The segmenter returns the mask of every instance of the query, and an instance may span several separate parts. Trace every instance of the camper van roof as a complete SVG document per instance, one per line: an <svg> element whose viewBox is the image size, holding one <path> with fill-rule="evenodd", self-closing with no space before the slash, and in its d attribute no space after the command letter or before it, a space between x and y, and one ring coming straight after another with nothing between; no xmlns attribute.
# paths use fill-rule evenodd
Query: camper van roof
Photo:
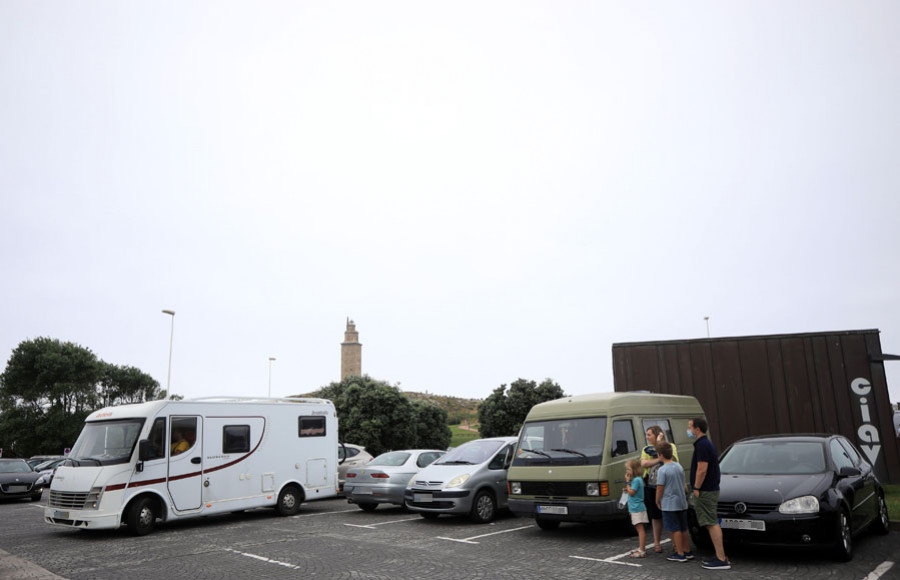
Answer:
<svg viewBox="0 0 900 580"><path fill-rule="evenodd" d="M572 417L588 417L586 416L645 414L656 408L665 413L692 413L703 416L702 408L694 396L673 395L645 392L610 392L566 397L535 405L528 414L526 421Z"/></svg>
<svg viewBox="0 0 900 580"><path fill-rule="evenodd" d="M174 400L161 400L103 408L90 414L85 421L111 420L110 419L154 416L161 408L167 405L223 405L246 404L280 404L295 403L317 404L333 406L332 402L325 399L292 397L282 398L248 397L203 397L194 399Z"/></svg>

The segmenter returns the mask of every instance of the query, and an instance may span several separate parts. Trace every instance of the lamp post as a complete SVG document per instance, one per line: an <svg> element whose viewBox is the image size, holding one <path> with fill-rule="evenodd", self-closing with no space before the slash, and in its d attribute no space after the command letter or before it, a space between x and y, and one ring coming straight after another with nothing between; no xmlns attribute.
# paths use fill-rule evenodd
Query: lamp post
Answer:
<svg viewBox="0 0 900 580"><path fill-rule="evenodd" d="M272 368L272 362L276 360L276 358L271 356L269 358L268 356L269 366L269 375L268 392L268 396L271 397L271 390Z"/></svg>
<svg viewBox="0 0 900 580"><path fill-rule="evenodd" d="M169 353L168 370L166 389L168 399L171 398L172 394L170 389L171 371L172 351L174 331L174 321L175 311L173 310L164 309L162 312L163 313L171 316L170 345Z"/></svg>
<svg viewBox="0 0 900 580"><path fill-rule="evenodd" d="M707 337L710 338L709 323L709 316L705 316L704 319L706 322L707 333Z"/></svg>

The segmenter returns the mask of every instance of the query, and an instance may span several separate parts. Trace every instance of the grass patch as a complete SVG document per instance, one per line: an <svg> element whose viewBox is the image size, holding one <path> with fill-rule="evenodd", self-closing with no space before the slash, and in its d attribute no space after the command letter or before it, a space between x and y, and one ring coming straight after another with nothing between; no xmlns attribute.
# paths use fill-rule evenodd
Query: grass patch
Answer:
<svg viewBox="0 0 900 580"><path fill-rule="evenodd" d="M476 431L463 430L458 426L454 425L450 427L452 433L451 446L456 447L466 442L480 438L480 434Z"/></svg>
<svg viewBox="0 0 900 580"><path fill-rule="evenodd" d="M885 493L885 500L887 505L889 517L893 521L900 521L900 485L894 484L886 484L882 486Z"/></svg>

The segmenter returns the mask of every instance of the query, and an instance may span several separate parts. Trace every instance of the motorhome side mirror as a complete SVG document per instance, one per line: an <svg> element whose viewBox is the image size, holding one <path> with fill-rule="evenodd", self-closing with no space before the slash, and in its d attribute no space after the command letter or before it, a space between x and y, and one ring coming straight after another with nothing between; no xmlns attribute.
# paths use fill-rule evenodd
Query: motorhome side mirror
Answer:
<svg viewBox="0 0 900 580"><path fill-rule="evenodd" d="M150 441L146 439L139 441L139 461L147 461L153 457L153 449Z"/></svg>
<svg viewBox="0 0 900 580"><path fill-rule="evenodd" d="M839 473L840 477L846 477L857 476L861 475L861 471L858 468L845 466L840 468Z"/></svg>

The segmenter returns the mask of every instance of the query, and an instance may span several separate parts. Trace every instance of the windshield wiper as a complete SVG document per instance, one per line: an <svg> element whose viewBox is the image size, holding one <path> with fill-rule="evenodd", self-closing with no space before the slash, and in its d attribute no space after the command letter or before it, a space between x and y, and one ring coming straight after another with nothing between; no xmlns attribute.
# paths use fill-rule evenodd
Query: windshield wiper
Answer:
<svg viewBox="0 0 900 580"><path fill-rule="evenodd" d="M584 454L578 451L567 449L563 449L559 448L561 449L551 449L551 451L564 452L581 456L582 457L587 458L587 455Z"/></svg>
<svg viewBox="0 0 900 580"><path fill-rule="evenodd" d="M552 459L552 456L542 451L536 450L524 449L521 451L528 453L538 454L548 458Z"/></svg>
<svg viewBox="0 0 900 580"><path fill-rule="evenodd" d="M103 466L102 462L98 459L91 457L83 457L79 460L83 461L87 461L87 460L96 462L98 466Z"/></svg>
<svg viewBox="0 0 900 580"><path fill-rule="evenodd" d="M441 464L458 464L471 465L475 465L472 462L463 460L455 460L453 461L448 461L438 462Z"/></svg>

